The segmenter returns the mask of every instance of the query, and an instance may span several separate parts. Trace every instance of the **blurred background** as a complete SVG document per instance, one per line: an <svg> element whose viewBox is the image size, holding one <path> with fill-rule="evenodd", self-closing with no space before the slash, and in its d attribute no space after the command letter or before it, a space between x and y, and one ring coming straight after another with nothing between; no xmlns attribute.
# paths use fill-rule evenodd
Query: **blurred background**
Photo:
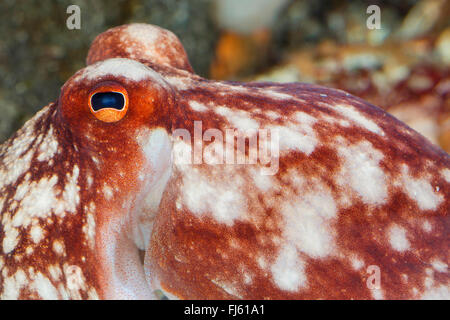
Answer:
<svg viewBox="0 0 450 320"><path fill-rule="evenodd" d="M450 152L450 0L386 0L382 1L284 0L62 0L55 1L24 0L1 0L0 8L0 144L40 108L58 97L60 88L71 75L84 66L88 48L95 36L111 27L132 22L143 22L155 24L171 30L180 38L187 51L192 65L197 73L208 78L250 81L304 82L320 84L345 90L387 110L423 134L435 144ZM81 29L67 30L67 7L73 3L81 8ZM381 29L368 29L366 22L374 12L367 13L367 9L371 4L380 7Z"/></svg>

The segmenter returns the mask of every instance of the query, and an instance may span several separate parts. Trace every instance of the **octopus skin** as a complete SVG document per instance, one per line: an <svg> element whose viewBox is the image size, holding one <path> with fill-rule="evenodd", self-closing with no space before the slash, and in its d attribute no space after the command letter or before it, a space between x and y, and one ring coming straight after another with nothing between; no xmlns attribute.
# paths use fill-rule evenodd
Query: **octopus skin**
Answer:
<svg viewBox="0 0 450 320"><path fill-rule="evenodd" d="M207 80L194 74L182 45L170 31L146 24L131 24L110 29L95 38L88 55L87 67L74 74L63 86L58 99L41 110L0 147L0 298L8 299L153 299L155 290L162 290L169 298L192 299L450 299L449 257L450 157L419 134L381 109L343 91L307 84L245 83ZM268 131L277 143L270 162L251 161L256 147L249 142ZM226 156L245 161L238 163L223 160L218 132L247 132L249 145L239 149L233 134L225 145ZM190 161L177 161L180 154ZM139 251L146 251L143 264ZM120 108L108 105L120 101Z"/></svg>

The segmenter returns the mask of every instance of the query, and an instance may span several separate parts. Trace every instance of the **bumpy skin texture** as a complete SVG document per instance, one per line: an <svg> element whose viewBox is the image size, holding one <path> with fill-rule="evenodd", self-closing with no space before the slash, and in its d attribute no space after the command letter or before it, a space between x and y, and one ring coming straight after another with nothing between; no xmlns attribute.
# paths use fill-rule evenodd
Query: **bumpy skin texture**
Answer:
<svg viewBox="0 0 450 320"><path fill-rule="evenodd" d="M198 77L192 71L181 44L168 31L149 25L135 24L112 29L96 37L88 56L88 67L75 74L64 86L58 101L46 107L0 148L0 293L3 298L153 298L152 291L160 288L171 297L198 299L207 298L297 299L450 298L448 272L450 172L450 157L402 123L380 109L344 92L308 84L238 83L211 81ZM193 144L172 135L175 129L185 129L194 137L194 121L201 121L203 135L209 129L268 129L279 134L279 157L274 175L261 175L261 164L209 164L204 159L213 159L211 138L203 143L203 164L184 164L170 157L173 150L191 155ZM129 110L121 121L103 124L90 113L87 103L89 92L107 80L124 86L129 96ZM379 271L379 286L368 286L374 265ZM138 249L146 249L144 267L139 260ZM248 146L243 156L248 160L253 148Z"/></svg>
<svg viewBox="0 0 450 320"><path fill-rule="evenodd" d="M175 35L171 32L156 26L143 24L133 24L120 26L110 29L100 35L93 41L86 60L88 65L110 58L127 58L145 62L150 61L155 64L162 64L169 65L175 68L193 72L193 70L189 62L183 46Z"/></svg>

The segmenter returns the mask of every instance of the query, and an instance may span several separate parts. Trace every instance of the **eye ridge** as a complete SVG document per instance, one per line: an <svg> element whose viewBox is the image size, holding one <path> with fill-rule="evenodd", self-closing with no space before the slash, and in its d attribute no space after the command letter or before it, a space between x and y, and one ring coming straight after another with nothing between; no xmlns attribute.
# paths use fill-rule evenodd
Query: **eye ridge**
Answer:
<svg viewBox="0 0 450 320"><path fill-rule="evenodd" d="M124 109L125 105L125 99L124 95L120 92L110 91L104 92L98 92L92 95L91 100L91 104L93 111L98 111L102 109L115 109L120 111Z"/></svg>

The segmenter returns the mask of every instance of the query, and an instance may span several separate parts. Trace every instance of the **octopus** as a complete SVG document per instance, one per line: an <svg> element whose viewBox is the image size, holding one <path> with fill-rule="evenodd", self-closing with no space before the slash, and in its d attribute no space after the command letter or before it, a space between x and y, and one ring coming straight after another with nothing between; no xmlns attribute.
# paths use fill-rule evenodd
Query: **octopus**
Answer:
<svg viewBox="0 0 450 320"><path fill-rule="evenodd" d="M63 85L59 98L42 109L0 147L0 298L5 299L155 299L158 291L173 299L449 299L450 156L403 123L381 109L343 91L303 83L237 82L208 80L195 74L180 41L169 31L148 24L131 24L113 28L99 35L92 43L87 58L87 67L77 72Z"/></svg>

